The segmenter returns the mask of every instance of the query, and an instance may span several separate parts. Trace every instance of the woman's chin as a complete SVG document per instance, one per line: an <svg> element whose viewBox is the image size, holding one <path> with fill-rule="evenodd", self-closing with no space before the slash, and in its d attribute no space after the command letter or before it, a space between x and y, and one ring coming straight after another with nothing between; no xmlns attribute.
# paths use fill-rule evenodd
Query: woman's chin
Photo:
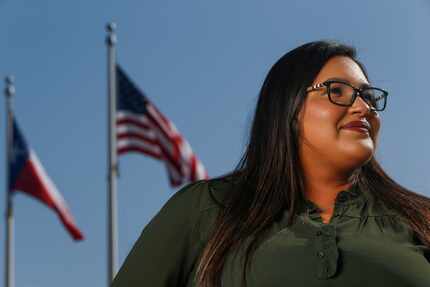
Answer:
<svg viewBox="0 0 430 287"><path fill-rule="evenodd" d="M374 146L373 141L369 140L371 141L362 141L358 143L357 142L353 143L343 143L339 149L339 152L343 154L345 158L356 163L357 165L362 164L367 162L373 157L374 151Z"/></svg>

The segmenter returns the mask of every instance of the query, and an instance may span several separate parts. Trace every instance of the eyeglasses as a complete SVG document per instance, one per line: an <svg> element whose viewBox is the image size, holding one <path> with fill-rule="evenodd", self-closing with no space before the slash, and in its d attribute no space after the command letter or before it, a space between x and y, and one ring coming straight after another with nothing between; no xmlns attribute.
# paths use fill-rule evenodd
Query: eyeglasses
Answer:
<svg viewBox="0 0 430 287"><path fill-rule="evenodd" d="M351 106L354 102L357 96L360 96L370 106L371 110L382 111L385 109L387 100L388 92L382 89L370 86L361 88L356 88L347 82L339 80L330 80L314 85L308 88L306 92L309 92L323 88L326 88L326 92L330 101L336 105L345 106Z"/></svg>

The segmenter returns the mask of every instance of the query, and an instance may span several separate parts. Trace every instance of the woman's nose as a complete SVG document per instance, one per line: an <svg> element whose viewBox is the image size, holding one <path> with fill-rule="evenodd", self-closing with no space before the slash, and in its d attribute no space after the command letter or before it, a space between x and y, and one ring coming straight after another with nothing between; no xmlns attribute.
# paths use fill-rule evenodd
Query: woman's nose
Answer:
<svg viewBox="0 0 430 287"><path fill-rule="evenodd" d="M364 100L360 94L358 94L353 103L352 107L355 109L359 109L364 111L367 112L370 110L370 104L369 104Z"/></svg>

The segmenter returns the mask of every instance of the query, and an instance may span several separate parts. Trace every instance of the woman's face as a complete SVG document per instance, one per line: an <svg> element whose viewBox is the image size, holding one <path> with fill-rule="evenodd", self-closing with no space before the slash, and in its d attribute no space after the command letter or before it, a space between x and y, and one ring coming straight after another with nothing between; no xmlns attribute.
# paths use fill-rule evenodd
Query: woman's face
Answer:
<svg viewBox="0 0 430 287"><path fill-rule="evenodd" d="M325 166L329 164L337 168L354 169L364 164L371 159L375 151L377 143L377 138L380 126L380 121L379 112L373 111L369 111L369 106L361 97L357 97L352 106L348 107L336 105L329 101L325 87L308 93L303 106L299 114L300 135L300 156L313 161L317 160ZM359 87L363 84L369 84L362 70L351 58L343 56L336 56L327 61L315 79L312 85L321 83L331 78L339 78L348 82L355 87ZM350 121L366 121L371 125L370 134L361 133L353 130L341 128Z"/></svg>

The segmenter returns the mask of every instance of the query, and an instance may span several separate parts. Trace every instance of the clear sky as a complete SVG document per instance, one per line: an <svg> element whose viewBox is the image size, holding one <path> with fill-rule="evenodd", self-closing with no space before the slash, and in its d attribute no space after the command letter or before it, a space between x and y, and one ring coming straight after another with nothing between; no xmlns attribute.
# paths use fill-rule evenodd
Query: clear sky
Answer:
<svg viewBox="0 0 430 287"><path fill-rule="evenodd" d="M426 0L394 1L345 1L341 0L323 1L264 1L238 0L198 1L136 0L108 1L0 0L0 78L12 73L16 78L16 94L14 105L19 123L28 141L65 198L87 240L77 243L73 242L53 212L30 197L20 194L14 198L15 220L16 287L106 286L106 110L107 102L105 24L112 19L118 23L118 61L158 108L175 123L213 177L232 169L239 159L244 147L259 88L270 66L287 51L309 41L324 39L336 39L356 46L360 58L367 67L373 84L390 91L387 107L383 113L377 158L389 174L402 185L423 194L430 195L430 180L428 166L430 162L429 107L430 26L430 3ZM120 177L118 185L119 229L119 252L121 264L143 228L175 190L169 187L164 164L140 155L125 155L120 160ZM5 113L3 99L0 103L1 121L0 161L4 162ZM0 239L4 243L4 196L1 196L0 212L2 216ZM0 167L1 191L5 185L5 171L3 163ZM4 269L4 260L0 260L0 268ZM0 252L4 254L3 243Z"/></svg>

